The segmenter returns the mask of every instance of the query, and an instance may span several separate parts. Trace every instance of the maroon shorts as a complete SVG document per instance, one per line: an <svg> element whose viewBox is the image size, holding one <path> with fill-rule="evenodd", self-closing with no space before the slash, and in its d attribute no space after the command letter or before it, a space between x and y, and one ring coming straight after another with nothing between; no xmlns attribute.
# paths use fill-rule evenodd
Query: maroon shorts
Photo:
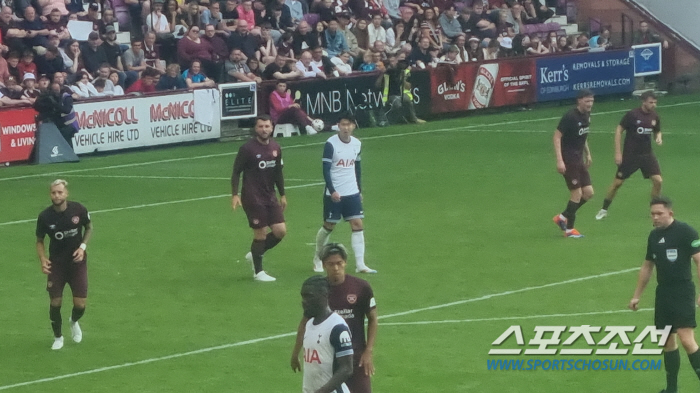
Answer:
<svg viewBox="0 0 700 393"><path fill-rule="evenodd" d="M628 178L638 170L641 170L643 177L647 179L652 176L661 174L660 167L658 161L654 155L650 154L651 155L640 155L628 157L623 155L622 163L618 167L616 174L616 178L619 179L624 180Z"/></svg>
<svg viewBox="0 0 700 393"><path fill-rule="evenodd" d="M87 298L88 290L88 285L87 262L85 261L76 263L72 261L52 262L51 267L51 273L48 274L47 281L47 290L51 298L59 298L63 296L63 291L66 284L70 286L73 297L82 298Z"/></svg>
<svg viewBox="0 0 700 393"><path fill-rule="evenodd" d="M591 185L591 181L590 176L588 170L581 160L581 163L577 160L573 162L565 162L566 170L563 176L569 190L573 190Z"/></svg>
<svg viewBox="0 0 700 393"><path fill-rule="evenodd" d="M285 222L281 206L278 204L271 205L249 204L244 204L243 208L247 216L249 222L249 226L254 229L258 229L268 227L276 224Z"/></svg>
<svg viewBox="0 0 700 393"><path fill-rule="evenodd" d="M353 375L349 378L345 382L347 386L351 393L371 393L371 381L369 376L365 375L365 369L359 366L359 357L357 362L353 365Z"/></svg>

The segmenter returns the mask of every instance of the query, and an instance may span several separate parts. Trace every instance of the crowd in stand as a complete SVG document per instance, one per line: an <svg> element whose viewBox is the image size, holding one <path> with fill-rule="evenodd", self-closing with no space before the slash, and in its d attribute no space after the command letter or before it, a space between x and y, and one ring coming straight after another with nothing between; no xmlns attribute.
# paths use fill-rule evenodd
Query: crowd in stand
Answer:
<svg viewBox="0 0 700 393"><path fill-rule="evenodd" d="M227 82L340 77L360 72L384 71L402 60L417 68L509 57L606 48L610 46L610 30L604 29L593 39L584 34L572 39L556 26L550 31L526 27L544 23L554 14L545 0L467 0L463 3L450 0L283 0L101 0L84 4L82 0L3 0L0 15L0 95L0 105L29 104L52 82L60 81L63 90L77 99L212 86ZM86 41L73 40L67 24L73 20L93 23ZM129 32L129 45L118 41L118 32Z"/></svg>

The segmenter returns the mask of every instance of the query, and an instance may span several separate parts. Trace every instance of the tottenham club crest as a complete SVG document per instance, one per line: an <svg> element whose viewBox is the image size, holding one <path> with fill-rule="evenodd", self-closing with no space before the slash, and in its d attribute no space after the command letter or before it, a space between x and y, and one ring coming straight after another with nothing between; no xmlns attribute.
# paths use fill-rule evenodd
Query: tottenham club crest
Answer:
<svg viewBox="0 0 700 393"><path fill-rule="evenodd" d="M72 219L73 224L78 224L80 220L79 216L73 216Z"/></svg>
<svg viewBox="0 0 700 393"><path fill-rule="evenodd" d="M677 260L678 254L678 250L676 249L667 249L666 252L666 256L669 262L674 262Z"/></svg>
<svg viewBox="0 0 700 393"><path fill-rule="evenodd" d="M353 304L355 304L357 300L357 296L354 294L350 294L346 296L348 303Z"/></svg>
<svg viewBox="0 0 700 393"><path fill-rule="evenodd" d="M272 154L274 158L275 156L275 159L278 155L277 150L273 150Z"/></svg>

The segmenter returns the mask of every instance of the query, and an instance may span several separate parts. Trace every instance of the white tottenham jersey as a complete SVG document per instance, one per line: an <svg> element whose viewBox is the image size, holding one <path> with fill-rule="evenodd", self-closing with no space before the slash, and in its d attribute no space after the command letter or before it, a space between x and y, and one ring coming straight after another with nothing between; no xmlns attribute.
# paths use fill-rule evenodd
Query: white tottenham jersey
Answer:
<svg viewBox="0 0 700 393"><path fill-rule="evenodd" d="M324 150L322 162L327 162L331 164L331 178L334 189L339 193L341 197L353 195L360 193L357 181L355 163L361 160L361 144L360 140L352 136L349 143L342 142L337 134L327 140ZM330 195L327 189L325 194Z"/></svg>
<svg viewBox="0 0 700 393"><path fill-rule="evenodd" d="M307 322L303 341L304 361L303 393L314 393L331 379L334 371L335 359L346 356L353 356L353 352L350 332L348 326L342 317L334 312L319 325L313 325L313 318ZM332 392L343 393L350 393L346 385L343 383Z"/></svg>

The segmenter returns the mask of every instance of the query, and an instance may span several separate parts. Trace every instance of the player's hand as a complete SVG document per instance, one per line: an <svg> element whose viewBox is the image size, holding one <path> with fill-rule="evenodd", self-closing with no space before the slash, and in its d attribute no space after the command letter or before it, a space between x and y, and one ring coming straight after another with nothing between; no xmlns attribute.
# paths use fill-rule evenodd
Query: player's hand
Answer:
<svg viewBox="0 0 700 393"><path fill-rule="evenodd" d="M589 168L591 166L592 162L592 158L589 154L586 158L585 164L586 168Z"/></svg>
<svg viewBox="0 0 700 393"><path fill-rule="evenodd" d="M374 369L372 353L373 352L365 350L362 355L359 362L359 367L360 367L364 368L364 372L366 376L373 376L375 372L375 367Z"/></svg>
<svg viewBox="0 0 700 393"><path fill-rule="evenodd" d="M563 161L557 161L557 170L560 174L564 175L566 171L566 167Z"/></svg>
<svg viewBox="0 0 700 393"><path fill-rule="evenodd" d="M616 153L615 156L615 164L619 166L620 164L621 166L622 158L622 154L618 153Z"/></svg>
<svg viewBox="0 0 700 393"><path fill-rule="evenodd" d="M638 304L640 300L641 299L636 298L632 298L629 303L628 308L632 310L633 311L637 311L638 309Z"/></svg>
<svg viewBox="0 0 700 393"><path fill-rule="evenodd" d="M232 209L235 211L239 205L240 207L241 205L241 203L240 196L236 195L235 194L232 198Z"/></svg>
<svg viewBox="0 0 700 393"><path fill-rule="evenodd" d="M331 198L333 202L340 202L341 198L340 194L336 191L331 194Z"/></svg>
<svg viewBox="0 0 700 393"><path fill-rule="evenodd" d="M286 209L287 205L287 201L286 196L281 196L279 200L280 205L283 212Z"/></svg>
<svg viewBox="0 0 700 393"><path fill-rule="evenodd" d="M294 372L301 371L301 367L298 356L292 356L290 364L293 371Z"/></svg>
<svg viewBox="0 0 700 393"><path fill-rule="evenodd" d="M663 142L662 141L662 137L660 134L656 136L655 141L657 145L661 146Z"/></svg>
<svg viewBox="0 0 700 393"><path fill-rule="evenodd" d="M41 258L41 265L42 273L47 275L51 273L51 261L47 258Z"/></svg>
<svg viewBox="0 0 700 393"><path fill-rule="evenodd" d="M85 251L81 248L78 248L73 254L73 262L82 262L84 259L84 255Z"/></svg>

